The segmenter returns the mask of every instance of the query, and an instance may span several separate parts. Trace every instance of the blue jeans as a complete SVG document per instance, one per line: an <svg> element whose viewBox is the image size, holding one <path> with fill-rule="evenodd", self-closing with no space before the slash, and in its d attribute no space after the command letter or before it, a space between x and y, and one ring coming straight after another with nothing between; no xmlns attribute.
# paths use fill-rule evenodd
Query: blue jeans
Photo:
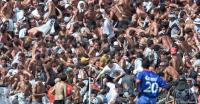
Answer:
<svg viewBox="0 0 200 104"><path fill-rule="evenodd" d="M136 104L156 104L156 98L150 98L146 96L141 96L137 99Z"/></svg>

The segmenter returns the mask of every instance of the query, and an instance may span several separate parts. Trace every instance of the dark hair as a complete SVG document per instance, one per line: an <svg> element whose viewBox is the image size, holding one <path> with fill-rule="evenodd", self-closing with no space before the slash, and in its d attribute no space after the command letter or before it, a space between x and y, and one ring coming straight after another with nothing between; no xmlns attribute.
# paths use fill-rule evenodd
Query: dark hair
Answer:
<svg viewBox="0 0 200 104"><path fill-rule="evenodd" d="M199 14L200 12L200 7L198 7L195 13L195 14Z"/></svg>
<svg viewBox="0 0 200 104"><path fill-rule="evenodd" d="M159 51L161 47L158 45L156 45L152 48L154 48L154 51Z"/></svg>
<svg viewBox="0 0 200 104"><path fill-rule="evenodd" d="M162 21L160 25L161 28L163 28L167 29L169 25L169 22L167 21Z"/></svg>
<svg viewBox="0 0 200 104"><path fill-rule="evenodd" d="M161 12L165 12L166 10L165 4L160 4L160 8L159 8Z"/></svg>
<svg viewBox="0 0 200 104"><path fill-rule="evenodd" d="M56 6L58 4L59 0L52 0L52 1Z"/></svg>
<svg viewBox="0 0 200 104"><path fill-rule="evenodd" d="M150 61L148 59L144 59L142 62L142 67L146 69L148 69L151 65Z"/></svg>
<svg viewBox="0 0 200 104"><path fill-rule="evenodd" d="M200 59L200 53L198 53L197 55L196 53L196 58L199 59Z"/></svg>
<svg viewBox="0 0 200 104"><path fill-rule="evenodd" d="M179 40L181 41L185 41L185 38L184 37L180 37Z"/></svg>
<svg viewBox="0 0 200 104"><path fill-rule="evenodd" d="M138 7L142 5L142 1L138 0L137 0L136 5Z"/></svg>
<svg viewBox="0 0 200 104"><path fill-rule="evenodd" d="M185 23L185 20L181 18L179 21L179 23Z"/></svg>
<svg viewBox="0 0 200 104"><path fill-rule="evenodd" d="M184 11L180 11L180 18L184 18L182 17L187 13Z"/></svg>
<svg viewBox="0 0 200 104"><path fill-rule="evenodd" d="M183 31L186 33L188 33L192 32L192 29L191 28L187 28Z"/></svg>
<svg viewBox="0 0 200 104"><path fill-rule="evenodd" d="M197 6L200 6L200 0L197 0L196 3Z"/></svg>
<svg viewBox="0 0 200 104"><path fill-rule="evenodd" d="M152 21L153 20L155 19L155 16L152 14L150 14L149 17Z"/></svg>
<svg viewBox="0 0 200 104"><path fill-rule="evenodd" d="M60 77L61 81L66 81L67 80L67 76L65 74L61 74Z"/></svg>
<svg viewBox="0 0 200 104"><path fill-rule="evenodd" d="M150 47L153 45L153 40L149 39L147 41L147 46Z"/></svg>
<svg viewBox="0 0 200 104"><path fill-rule="evenodd" d="M138 57L136 58L143 58L143 54L140 52L138 52L136 56Z"/></svg>

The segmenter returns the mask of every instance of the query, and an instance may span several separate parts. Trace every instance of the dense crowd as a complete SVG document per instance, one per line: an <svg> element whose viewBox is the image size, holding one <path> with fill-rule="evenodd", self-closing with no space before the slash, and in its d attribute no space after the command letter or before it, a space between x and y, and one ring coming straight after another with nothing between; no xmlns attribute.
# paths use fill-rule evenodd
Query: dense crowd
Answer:
<svg viewBox="0 0 200 104"><path fill-rule="evenodd" d="M200 22L200 0L0 0L0 104L157 104L175 104L200 104Z"/></svg>

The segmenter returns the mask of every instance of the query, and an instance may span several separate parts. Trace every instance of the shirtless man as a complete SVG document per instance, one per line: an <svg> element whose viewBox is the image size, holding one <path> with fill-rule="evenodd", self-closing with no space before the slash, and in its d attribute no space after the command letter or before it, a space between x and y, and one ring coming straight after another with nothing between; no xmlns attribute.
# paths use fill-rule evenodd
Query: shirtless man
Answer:
<svg viewBox="0 0 200 104"><path fill-rule="evenodd" d="M11 0L6 0L9 1L5 3L3 7L2 6L0 13L1 11L1 19L4 21L10 18L12 13L12 4Z"/></svg>
<svg viewBox="0 0 200 104"><path fill-rule="evenodd" d="M46 95L45 91L45 87L43 83L40 81L38 81L34 87L32 89L32 104L43 104L42 101L42 97Z"/></svg>
<svg viewBox="0 0 200 104"><path fill-rule="evenodd" d="M110 14L110 18L113 19L114 16L116 16L119 22L120 21L121 21L125 19L130 19L132 16L132 10L131 12L132 9L130 5L131 1L129 0L119 0L117 4L115 4L111 10Z"/></svg>
<svg viewBox="0 0 200 104"><path fill-rule="evenodd" d="M174 47L172 47L170 51L171 51L171 58L172 58L170 62L170 65L174 68L175 68L176 71L181 72L180 70L182 65L182 57L181 59L180 55L177 54L178 49Z"/></svg>
<svg viewBox="0 0 200 104"><path fill-rule="evenodd" d="M18 98L19 104L27 104L25 103L29 100L27 100L28 98L31 94L31 84L29 83L28 76L22 75L20 75L20 81L17 86L16 91L16 92L18 96Z"/></svg>
<svg viewBox="0 0 200 104"><path fill-rule="evenodd" d="M56 9L59 13L58 19L59 18L63 17L62 16L62 14L60 10L56 7L56 2L57 4L56 0L49 0L47 1L48 7L47 17L46 15L44 18L44 19L46 22L46 24L49 24L49 25L46 25L46 28L49 28L48 31L45 32L49 32L51 28L47 26L49 26L50 25L51 26L49 23L48 21L50 21L50 20L47 19L50 19L52 17L53 19L55 15L56 17ZM43 29L39 29L42 27L35 27L29 30L28 31L28 32L30 36L34 36L38 33L40 32L44 33ZM51 21L53 23L54 23L55 19L54 21Z"/></svg>
<svg viewBox="0 0 200 104"><path fill-rule="evenodd" d="M158 32L158 23L157 25L158 20L155 16L154 18L154 15L150 15L152 16L149 16L150 20L149 29L149 33L152 34L154 35L152 36L157 36Z"/></svg>
<svg viewBox="0 0 200 104"><path fill-rule="evenodd" d="M165 68L163 72L164 74L164 78L165 80L169 80L169 79L171 76L173 80L176 80L178 78L179 74L175 69L174 67L173 69L173 67L168 64L170 63L167 63L167 67ZM169 76L170 76L170 77L169 78Z"/></svg>
<svg viewBox="0 0 200 104"><path fill-rule="evenodd" d="M192 51L192 47L189 45L187 41L184 41L186 40L182 37L178 40L181 40L177 43L183 52L188 53Z"/></svg>
<svg viewBox="0 0 200 104"><path fill-rule="evenodd" d="M172 46L172 41L170 37L166 35L161 35L163 36L160 36L159 40L158 38L158 43L160 43L164 46L163 47L167 49L168 52L169 50Z"/></svg>
<svg viewBox="0 0 200 104"><path fill-rule="evenodd" d="M55 83L56 83L52 91L52 93L55 95L55 99L54 104L65 104L66 96L67 98L66 89L66 83L64 81L66 80L66 76L65 75L61 75L61 78L57 78L55 79Z"/></svg>

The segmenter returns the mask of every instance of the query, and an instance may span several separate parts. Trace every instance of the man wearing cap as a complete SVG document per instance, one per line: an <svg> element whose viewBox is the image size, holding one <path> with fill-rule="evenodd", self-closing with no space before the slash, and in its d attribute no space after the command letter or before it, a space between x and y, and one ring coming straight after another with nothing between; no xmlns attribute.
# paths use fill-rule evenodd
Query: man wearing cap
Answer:
<svg viewBox="0 0 200 104"><path fill-rule="evenodd" d="M173 47L170 49L171 57L172 58L170 63L173 67L174 68L175 68L179 73L182 65L182 59L177 53L178 50L177 47L173 46L175 47Z"/></svg>

